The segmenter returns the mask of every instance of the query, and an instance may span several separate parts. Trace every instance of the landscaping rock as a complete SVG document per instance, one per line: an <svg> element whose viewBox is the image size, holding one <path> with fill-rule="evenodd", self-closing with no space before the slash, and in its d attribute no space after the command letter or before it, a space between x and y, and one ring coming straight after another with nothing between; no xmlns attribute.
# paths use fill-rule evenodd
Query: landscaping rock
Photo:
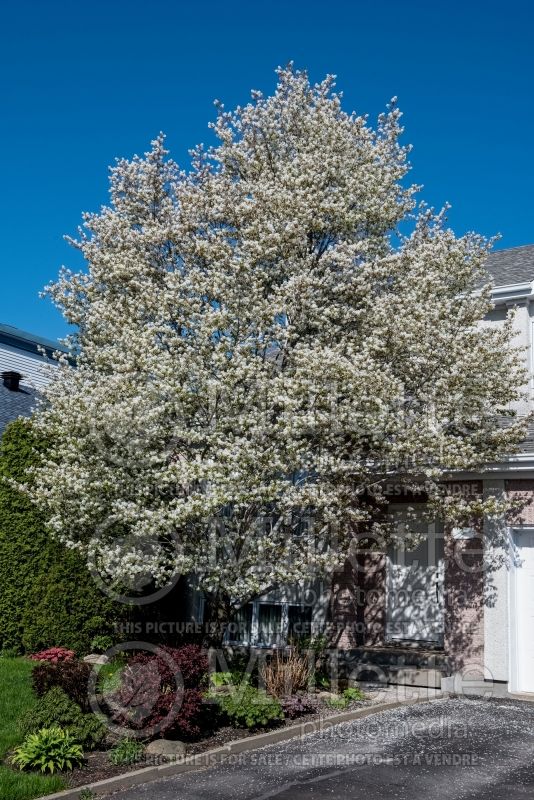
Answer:
<svg viewBox="0 0 534 800"><path fill-rule="evenodd" d="M339 695L333 692L327 691L320 691L317 695L319 699L323 701L327 701L333 699L338 699Z"/></svg>
<svg viewBox="0 0 534 800"><path fill-rule="evenodd" d="M186 752L186 747L184 743L177 740L158 739L149 743L146 748L147 755L154 756L162 760L176 760L184 757Z"/></svg>
<svg viewBox="0 0 534 800"><path fill-rule="evenodd" d="M89 654L83 658L83 661L90 664L107 664L109 661L109 657L104 654Z"/></svg>

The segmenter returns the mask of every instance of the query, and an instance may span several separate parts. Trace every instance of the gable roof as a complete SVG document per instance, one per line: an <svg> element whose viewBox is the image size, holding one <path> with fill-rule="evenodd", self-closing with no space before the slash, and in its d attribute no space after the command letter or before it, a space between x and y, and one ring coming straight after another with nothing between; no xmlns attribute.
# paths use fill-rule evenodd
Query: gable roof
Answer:
<svg viewBox="0 0 534 800"><path fill-rule="evenodd" d="M16 391L7 388L0 378L0 437L8 423L21 416L28 417L36 405L39 394L38 387L47 381L44 376L40 377L38 371L40 367L46 361L40 348L44 348L49 359L55 351L67 352L66 348L58 342L22 330L10 325L0 323L0 373L4 370L19 372L22 376L20 389Z"/></svg>
<svg viewBox="0 0 534 800"><path fill-rule="evenodd" d="M523 246L500 250L493 251L489 256L485 264L485 267L494 282L495 286L502 286L534 281L534 245Z"/></svg>
<svg viewBox="0 0 534 800"><path fill-rule="evenodd" d="M35 353L39 353L39 347L45 348L49 358L54 351L58 351L67 352L67 349L57 341L45 338L22 330L10 325L0 323L0 344L6 344L19 349Z"/></svg>
<svg viewBox="0 0 534 800"><path fill-rule="evenodd" d="M13 391L4 386L0 380L0 437L8 423L21 416L25 417L29 417L36 404L37 394L34 390L25 387L18 391Z"/></svg>

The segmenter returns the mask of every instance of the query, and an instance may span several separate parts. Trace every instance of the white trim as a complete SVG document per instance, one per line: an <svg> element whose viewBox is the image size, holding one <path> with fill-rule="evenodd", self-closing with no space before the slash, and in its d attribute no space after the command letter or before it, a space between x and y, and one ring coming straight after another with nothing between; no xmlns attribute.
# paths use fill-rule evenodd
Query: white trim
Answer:
<svg viewBox="0 0 534 800"><path fill-rule="evenodd" d="M519 300L525 300L533 296L533 283L528 281L525 282L504 285L493 287L491 291L491 298L495 305L513 302Z"/></svg>
<svg viewBox="0 0 534 800"><path fill-rule="evenodd" d="M508 527L508 531L511 559L509 579L508 623L508 691L512 692L516 691L517 683L517 660L516 655L517 649L516 622L517 616L516 612L517 606L516 575L515 545L513 529Z"/></svg>
<svg viewBox="0 0 534 800"><path fill-rule="evenodd" d="M518 693L520 690L518 669L519 671L518 656L518 633L517 629L519 600L517 594L517 571L520 565L520 558L519 551L516 540L516 535L522 533L534 533L534 525L525 525L508 528L511 561L509 587L509 606L508 617L509 639L509 681L508 688L511 693Z"/></svg>

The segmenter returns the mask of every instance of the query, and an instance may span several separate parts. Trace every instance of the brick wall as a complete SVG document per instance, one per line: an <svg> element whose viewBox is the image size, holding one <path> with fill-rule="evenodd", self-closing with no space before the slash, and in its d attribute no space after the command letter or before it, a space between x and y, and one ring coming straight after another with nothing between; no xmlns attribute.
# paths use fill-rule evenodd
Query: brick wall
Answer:
<svg viewBox="0 0 534 800"><path fill-rule="evenodd" d="M505 491L509 498L519 502L522 506L514 516L513 521L516 524L523 524L530 525L534 524L534 480L519 479L505 480Z"/></svg>
<svg viewBox="0 0 534 800"><path fill-rule="evenodd" d="M453 671L460 671L469 665L472 673L483 675L484 653L484 590L483 541L480 536L470 539L455 540L449 532L445 538L445 634L444 645Z"/></svg>
<svg viewBox="0 0 534 800"><path fill-rule="evenodd" d="M445 616L444 649L447 654L452 668L457 671L469 666L472 675L478 665L482 675L484 656L484 596L483 541L480 536L470 539L454 539L449 531L445 536ZM363 646L380 646L385 644L386 620L386 556L382 553L362 553L348 562L334 577L330 612L331 626L330 632L331 644L342 649L350 649ZM482 492L481 481L469 482L470 489L477 494ZM524 484L529 483L534 493L534 482L521 481L521 486L510 487L514 491L526 491ZM532 518L534 522L534 503L531 508ZM462 488L458 483L453 488Z"/></svg>
<svg viewBox="0 0 534 800"><path fill-rule="evenodd" d="M334 576L331 607L331 622L330 637L332 645L345 650L361 646L376 646L384 643L386 612L385 569L386 558L383 553L360 553L357 557L347 561L343 569Z"/></svg>

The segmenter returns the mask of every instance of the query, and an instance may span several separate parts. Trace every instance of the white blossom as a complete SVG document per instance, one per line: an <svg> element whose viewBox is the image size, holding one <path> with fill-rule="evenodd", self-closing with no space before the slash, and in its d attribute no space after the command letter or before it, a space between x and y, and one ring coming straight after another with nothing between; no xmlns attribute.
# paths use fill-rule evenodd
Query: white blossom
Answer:
<svg viewBox="0 0 534 800"><path fill-rule="evenodd" d="M489 285L479 289L490 244L475 234L456 237L443 216L415 204L416 187L406 184L409 148L399 144L401 115L394 101L374 128L365 117L344 112L331 76L317 86L291 67L278 70L278 87L271 98L254 91L251 103L230 113L219 104L214 147L194 149L191 169L184 173L168 157L161 134L144 157L118 161L111 174L111 204L96 214L86 214L80 239L72 243L82 251L88 269L78 275L65 270L47 290L78 333L70 341L77 369L62 363L47 389L35 423L52 441L46 461L35 474L34 496L48 511L51 530L70 545L87 548L101 525L119 542L106 559L106 569L135 578L149 568L163 581L170 570L157 553L143 564L143 547L133 544L127 554L120 543L178 539L180 548L168 550L176 571L195 574L207 594L238 605L272 586L301 581L344 560L352 535L376 524L386 478L426 492L437 508L439 481L452 470L472 470L504 456L522 436L522 425L513 421L505 430L497 423L519 397L524 380L521 353L514 349L511 320L498 328L478 326L490 306Z"/></svg>

